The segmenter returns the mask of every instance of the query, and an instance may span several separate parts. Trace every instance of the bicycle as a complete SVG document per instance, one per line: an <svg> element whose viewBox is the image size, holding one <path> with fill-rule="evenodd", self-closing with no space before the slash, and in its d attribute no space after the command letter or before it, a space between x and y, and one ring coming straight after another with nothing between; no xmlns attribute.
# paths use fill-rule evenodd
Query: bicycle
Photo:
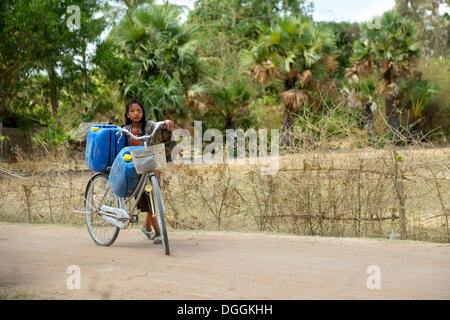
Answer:
<svg viewBox="0 0 450 320"><path fill-rule="evenodd" d="M152 211L156 216L161 234L163 247L166 255L170 254L169 244L164 213L165 213L165 208L156 172L165 167L166 163L164 144L147 146L147 138L152 142L153 137L165 122L158 122L153 132L149 135L138 137L134 135L125 128L120 128L117 134L124 132L137 140L144 140L144 147L136 149L130 151L132 159L138 174L141 174L139 181L129 197L121 197L115 194L111 189L109 177L110 172L103 173L96 173L89 181L86 187L84 198L84 212L76 211L85 213L88 230L91 237L96 244L102 246L111 246L117 238L120 230L128 227L130 223L136 223L138 220L138 215L133 215L138 203L145 191L149 194ZM131 210L128 210L128 204L136 195L136 200Z"/></svg>

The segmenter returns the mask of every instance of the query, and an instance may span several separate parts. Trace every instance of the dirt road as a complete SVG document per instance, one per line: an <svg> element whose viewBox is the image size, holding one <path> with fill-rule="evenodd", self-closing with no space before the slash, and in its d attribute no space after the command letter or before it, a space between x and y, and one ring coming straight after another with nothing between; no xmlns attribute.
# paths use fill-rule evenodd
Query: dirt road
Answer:
<svg viewBox="0 0 450 320"><path fill-rule="evenodd" d="M154 245L135 229L121 231L114 245L110 247L98 247L91 241L86 228L65 227L52 225L27 225L0 223L0 291L26 292L42 299L424 299L450 299L450 245L396 240L304 237L222 232L169 232L172 256L165 256L161 247ZM69 265L78 265L80 272L80 289L68 289L67 280L71 275L66 272ZM380 285L380 289L368 289L368 277L370 286Z"/></svg>

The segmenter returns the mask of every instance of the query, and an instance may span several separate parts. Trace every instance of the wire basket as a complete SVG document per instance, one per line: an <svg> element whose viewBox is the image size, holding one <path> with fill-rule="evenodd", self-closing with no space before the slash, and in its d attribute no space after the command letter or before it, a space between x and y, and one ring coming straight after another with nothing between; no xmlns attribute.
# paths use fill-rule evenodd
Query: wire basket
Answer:
<svg viewBox="0 0 450 320"><path fill-rule="evenodd" d="M140 174L151 171L158 170L165 168L167 165L165 151L165 144L157 144L145 148L141 148L130 150L130 153L137 173ZM152 159L156 160L156 164L153 160Z"/></svg>

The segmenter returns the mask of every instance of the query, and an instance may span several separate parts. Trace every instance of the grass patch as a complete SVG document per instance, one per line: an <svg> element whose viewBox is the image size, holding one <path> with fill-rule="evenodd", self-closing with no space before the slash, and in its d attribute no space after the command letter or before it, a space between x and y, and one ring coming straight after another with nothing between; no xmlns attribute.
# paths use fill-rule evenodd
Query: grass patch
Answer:
<svg viewBox="0 0 450 320"><path fill-rule="evenodd" d="M17 291L7 290L0 290L0 300L39 300L40 298L34 294L29 294L31 293Z"/></svg>

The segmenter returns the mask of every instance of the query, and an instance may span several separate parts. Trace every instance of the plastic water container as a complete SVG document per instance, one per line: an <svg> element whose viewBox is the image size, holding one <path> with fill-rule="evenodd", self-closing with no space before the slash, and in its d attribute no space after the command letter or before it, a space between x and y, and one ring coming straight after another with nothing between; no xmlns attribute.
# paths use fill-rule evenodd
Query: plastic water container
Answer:
<svg viewBox="0 0 450 320"><path fill-rule="evenodd" d="M91 170L101 172L105 172L113 163L117 155L125 146L125 134L123 133L116 135L116 133L122 128L112 125L94 125L89 130L87 137L85 154L86 166Z"/></svg>
<svg viewBox="0 0 450 320"><path fill-rule="evenodd" d="M143 146L130 146L122 149L118 154L112 166L109 176L109 180L112 191L117 195L121 197L127 197L131 195L134 190L137 186L141 175L137 173L131 156L130 151L136 149L143 148Z"/></svg>

